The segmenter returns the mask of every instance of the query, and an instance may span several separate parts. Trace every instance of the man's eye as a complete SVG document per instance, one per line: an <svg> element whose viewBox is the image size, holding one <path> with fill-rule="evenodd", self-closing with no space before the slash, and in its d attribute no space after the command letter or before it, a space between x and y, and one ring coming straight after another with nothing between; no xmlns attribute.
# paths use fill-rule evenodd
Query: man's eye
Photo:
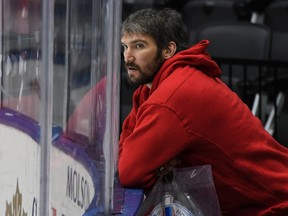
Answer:
<svg viewBox="0 0 288 216"><path fill-rule="evenodd" d="M140 49L144 47L143 44L136 44L136 48L139 49Z"/></svg>

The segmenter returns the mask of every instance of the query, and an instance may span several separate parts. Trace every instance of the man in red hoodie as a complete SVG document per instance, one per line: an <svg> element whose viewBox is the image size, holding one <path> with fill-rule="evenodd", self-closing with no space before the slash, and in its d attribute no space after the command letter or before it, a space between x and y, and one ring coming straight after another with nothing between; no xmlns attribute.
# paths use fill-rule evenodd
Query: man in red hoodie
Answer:
<svg viewBox="0 0 288 216"><path fill-rule="evenodd" d="M151 188L156 181L158 169L178 157L182 163L178 166L184 167L211 164L214 181L223 216L262 216L267 215L288 216L288 150L277 142L266 132L258 118L254 116L249 109L234 92L229 89L220 79L221 72L218 66L205 51L209 43L206 39L190 48L186 48L187 35L180 15L175 11L168 9L158 11L151 9L144 9L129 16L123 23L121 42L124 48L124 59L129 81L139 85L133 96L133 107L123 124L119 145L119 160L118 165L120 182L126 187L142 188L147 189Z"/></svg>

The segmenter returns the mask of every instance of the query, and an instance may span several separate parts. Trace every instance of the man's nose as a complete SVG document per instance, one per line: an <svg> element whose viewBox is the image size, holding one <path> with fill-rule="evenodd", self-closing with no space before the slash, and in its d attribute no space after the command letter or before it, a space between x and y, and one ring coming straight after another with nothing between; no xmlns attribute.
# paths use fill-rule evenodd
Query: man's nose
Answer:
<svg viewBox="0 0 288 216"><path fill-rule="evenodd" d="M132 52L129 51L125 51L124 54L124 60L126 63L130 63L134 61L135 59L134 54L133 56Z"/></svg>

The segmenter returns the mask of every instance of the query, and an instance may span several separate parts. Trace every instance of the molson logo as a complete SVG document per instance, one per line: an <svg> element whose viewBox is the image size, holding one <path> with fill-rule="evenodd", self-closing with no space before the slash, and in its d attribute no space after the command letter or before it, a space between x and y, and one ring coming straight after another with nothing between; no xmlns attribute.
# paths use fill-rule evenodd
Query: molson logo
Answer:
<svg viewBox="0 0 288 216"><path fill-rule="evenodd" d="M84 208L85 210L89 207L90 201L90 189L88 181L83 177L80 173L68 166L67 180L66 195L68 197L82 209Z"/></svg>
<svg viewBox="0 0 288 216"><path fill-rule="evenodd" d="M94 182L89 169L93 167L87 168L82 164L86 163L81 163L76 159L83 160L80 156L75 153L74 158L67 154L66 154L58 148L53 148L52 154L54 159L52 165L53 172L51 176L52 184L51 188L51 192L53 195L51 202L51 206L53 206L53 215L69 216L76 215L83 215L90 205L95 195L98 197L98 193L95 194ZM67 143L66 147L69 145Z"/></svg>
<svg viewBox="0 0 288 216"><path fill-rule="evenodd" d="M6 200L6 211L5 216L27 216L27 214L22 207L22 194L20 192L18 183L18 179L17 178L16 193L13 195L12 202L8 203Z"/></svg>

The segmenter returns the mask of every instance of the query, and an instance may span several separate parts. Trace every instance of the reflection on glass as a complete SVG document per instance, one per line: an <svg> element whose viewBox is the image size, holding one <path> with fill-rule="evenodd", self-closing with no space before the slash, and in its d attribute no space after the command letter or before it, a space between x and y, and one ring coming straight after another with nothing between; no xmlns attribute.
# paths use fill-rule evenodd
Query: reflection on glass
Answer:
<svg viewBox="0 0 288 216"><path fill-rule="evenodd" d="M119 48L112 48L116 40L119 46L118 39L112 35L118 27L111 21L121 17L114 17L115 2L111 0L55 0L53 10L48 12L53 13L53 44L42 45L41 37L49 35L47 29L41 29L41 24L48 24L50 20L42 20L42 0L0 0L1 17L0 90L0 163L4 162L10 166L0 168L0 173L9 173L1 176L0 181L1 194L6 194L0 197L0 215L11 212L18 207L11 204L14 197L22 197L22 213L35 216L39 213L39 204L51 210L51 215L68 215L72 216L106 214L110 209L116 159L114 158L118 137L118 97L117 64L119 67L120 53ZM46 200L41 196L45 190L46 182L49 187L51 202L41 203ZM42 68L47 59L48 47L53 47L53 54L50 59L53 64ZM45 181L41 184L40 180L47 172L50 182ZM51 172L39 165L45 162L50 165ZM49 107L46 113L41 112L40 107ZM51 101L47 98L43 96L52 95ZM51 128L53 138L50 140ZM45 83L44 77L50 81Z"/></svg>
<svg viewBox="0 0 288 216"><path fill-rule="evenodd" d="M72 160L66 159L62 157L60 166L56 161L52 164L54 170L64 170L51 175L52 179L65 180L64 184L66 188L67 199L65 201L65 205L73 204L84 212L93 211L93 214L107 212L111 198L110 188L113 186L113 168L114 161L110 161L111 139L114 130L107 129L112 125L107 123L107 119L117 119L113 124L117 124L118 116L111 116L108 104L111 104L111 93L116 86L108 85L110 77L112 79L112 66L108 67L107 58L109 49L112 45L110 27L113 14L109 14L109 8L113 4L106 0L101 0L95 1L89 0L85 1L77 0L75 1L55 1L55 8L54 75L54 105L54 123L56 122L63 127L63 132L58 140L56 140L54 146L61 150L66 149L66 154L72 156ZM87 183L87 188L77 181L78 177ZM57 185L52 185L52 191L57 191ZM113 65L113 59L111 58L109 64ZM83 190L83 194L74 195ZM54 152L52 157L56 157ZM61 178L58 173L62 174ZM61 92L65 94L58 94Z"/></svg>
<svg viewBox="0 0 288 216"><path fill-rule="evenodd" d="M2 74L1 81L1 107L9 108L20 112L37 120L39 119L39 66L40 57L39 36L40 28L39 24L40 20L40 1L38 0L31 1L25 0L19 0L11 1L5 0L2 5L3 17L3 25L1 30L3 41L1 52L1 69L0 74Z"/></svg>

